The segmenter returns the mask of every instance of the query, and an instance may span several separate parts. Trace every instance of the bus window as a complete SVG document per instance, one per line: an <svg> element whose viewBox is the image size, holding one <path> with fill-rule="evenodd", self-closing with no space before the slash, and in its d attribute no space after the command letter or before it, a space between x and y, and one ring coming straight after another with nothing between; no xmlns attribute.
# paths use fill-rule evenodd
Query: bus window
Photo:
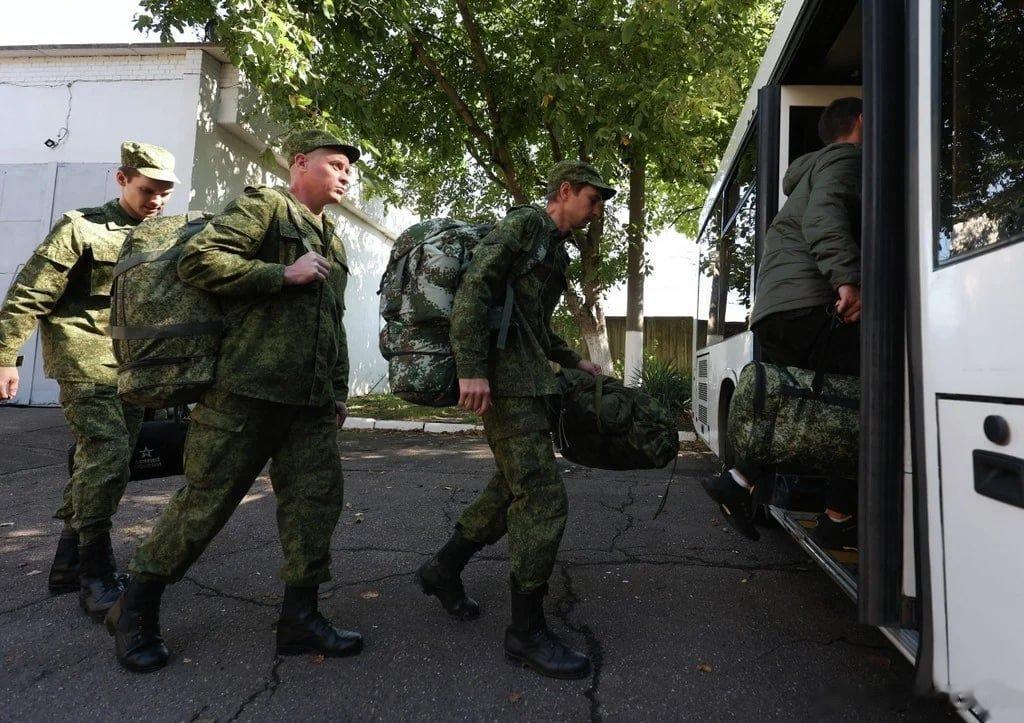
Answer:
<svg viewBox="0 0 1024 723"><path fill-rule="evenodd" d="M1024 238L1024 125L1019 118L1024 102L1024 66L1021 62L1021 51L1024 46L1024 4L1015 0L945 0L942 4L941 123L939 188L940 226L935 250L937 263L942 264L979 249Z"/></svg>
<svg viewBox="0 0 1024 723"><path fill-rule="evenodd" d="M756 184L751 183L746 191L726 233L723 245L729 248L729 259L730 263L728 271L729 284L727 301L725 333L727 337L747 329L752 302L752 289L755 247L757 190Z"/></svg>
<svg viewBox="0 0 1024 723"><path fill-rule="evenodd" d="M719 342L723 338L719 332L719 305L718 292L719 285L717 281L721 218L721 204L719 199L706 222L698 238L699 264L697 318L697 349ZM709 329L712 333L709 337Z"/></svg>
<svg viewBox="0 0 1024 723"><path fill-rule="evenodd" d="M720 326L722 338L727 338L744 331L748 328L752 288L752 276L754 265L757 191L756 187L757 165L757 138L755 133L747 139L744 149L738 159L734 175L725 190L723 204L725 224L720 244L720 277L728 280L727 285L723 284L720 290L719 308L724 308L724 314L718 314L725 321Z"/></svg>

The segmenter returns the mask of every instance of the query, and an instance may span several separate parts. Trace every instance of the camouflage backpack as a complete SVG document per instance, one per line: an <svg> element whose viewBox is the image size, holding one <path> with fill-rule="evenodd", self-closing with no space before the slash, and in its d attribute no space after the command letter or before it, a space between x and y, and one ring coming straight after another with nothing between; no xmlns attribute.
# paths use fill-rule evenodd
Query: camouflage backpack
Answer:
<svg viewBox="0 0 1024 723"><path fill-rule="evenodd" d="M859 457L859 406L860 378L853 376L824 374L795 367L785 367L752 361L743 368L730 404L727 433L737 460L779 467L786 471L807 474L835 473L844 476L856 476Z"/></svg>
<svg viewBox="0 0 1024 723"><path fill-rule="evenodd" d="M584 466L612 470L651 469L662 468L677 457L679 447L677 426L669 411L653 398L638 389L625 387L621 381L611 377L564 368L556 375L561 398L553 428L556 435L556 446L564 458Z"/></svg>
<svg viewBox="0 0 1024 723"><path fill-rule="evenodd" d="M176 271L183 243L204 227L211 216L198 212L150 219L138 225L128 236L121 250L114 274L111 298L111 332L115 357L118 363L118 394L125 401L145 407L160 408L193 402L213 383L223 324L220 305L212 295L184 284Z"/></svg>
<svg viewBox="0 0 1024 723"><path fill-rule="evenodd" d="M392 394L412 403L437 407L454 405L458 399L458 380L449 334L454 298L463 274L470 262L474 246L494 228L491 224L475 224L447 218L440 218L420 222L406 229L395 242L379 288L381 316L385 323L379 338L380 353L389 363L389 381ZM503 348L512 322L513 299L512 280L530 271L539 260L534 253L524 255L510 276L503 305L489 310L489 325L497 334L498 348Z"/></svg>

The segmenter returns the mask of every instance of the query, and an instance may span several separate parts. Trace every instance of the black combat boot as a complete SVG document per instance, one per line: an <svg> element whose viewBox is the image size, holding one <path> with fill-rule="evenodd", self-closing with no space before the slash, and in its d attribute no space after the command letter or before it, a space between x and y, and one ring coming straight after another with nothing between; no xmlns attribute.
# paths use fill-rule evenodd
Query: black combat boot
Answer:
<svg viewBox="0 0 1024 723"><path fill-rule="evenodd" d="M286 585L284 597L276 632L276 651L278 655L299 655L307 653L319 653L328 657L344 657L358 654L363 648L362 636L358 632L336 629L317 609L317 587L296 587Z"/></svg>
<svg viewBox="0 0 1024 723"><path fill-rule="evenodd" d="M116 656L121 665L130 671L142 673L154 672L166 666L169 658L169 652L160 633L159 622L160 599L165 587L164 582L144 582L134 579L129 584L127 589L108 612L105 619L106 629L115 639Z"/></svg>
<svg viewBox="0 0 1024 723"><path fill-rule="evenodd" d="M123 583L116 577L116 563L114 559L109 533L105 533L86 545L79 547L79 555L81 562L79 601L82 608L96 622L102 622L106 614L112 607L124 590Z"/></svg>
<svg viewBox="0 0 1024 723"><path fill-rule="evenodd" d="M50 595L59 595L77 591L80 587L80 561L78 548L79 544L78 534L66 524L61 532L56 551L49 573L48 582L48 587Z"/></svg>
<svg viewBox="0 0 1024 723"><path fill-rule="evenodd" d="M524 594L512 588L511 597L512 621L505 634L505 655L512 661L529 668L544 676L563 679L577 679L586 677L590 671L590 661L588 657L568 647L547 627L543 609L543 598L546 593L546 586Z"/></svg>
<svg viewBox="0 0 1024 723"><path fill-rule="evenodd" d="M472 556L482 548L484 544L466 540L457 527L454 534L438 553L420 568L417 573L417 579L424 594L436 596L449 614L461 620L469 620L477 618L480 613L479 603L466 596L460 574Z"/></svg>

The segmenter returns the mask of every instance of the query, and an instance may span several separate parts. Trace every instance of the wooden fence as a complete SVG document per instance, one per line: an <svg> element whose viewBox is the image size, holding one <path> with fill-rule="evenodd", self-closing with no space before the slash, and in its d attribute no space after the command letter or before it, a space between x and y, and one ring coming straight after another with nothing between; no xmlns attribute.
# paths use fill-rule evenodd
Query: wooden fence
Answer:
<svg viewBox="0 0 1024 723"><path fill-rule="evenodd" d="M672 361L680 371L688 372L692 369L693 355L693 330L694 318L688 317L647 316L644 320L644 354L666 361ZM625 334L625 317L606 317L610 349L613 360L622 362L624 358ZM702 348L706 343L707 333L707 320L700 320L698 328L698 348ZM744 328L746 323L730 324L730 333L736 333Z"/></svg>

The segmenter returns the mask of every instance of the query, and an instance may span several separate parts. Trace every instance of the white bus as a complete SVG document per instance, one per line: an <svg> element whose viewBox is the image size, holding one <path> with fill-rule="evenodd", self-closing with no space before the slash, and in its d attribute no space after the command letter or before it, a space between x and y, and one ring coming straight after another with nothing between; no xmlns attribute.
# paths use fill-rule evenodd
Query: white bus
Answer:
<svg viewBox="0 0 1024 723"><path fill-rule="evenodd" d="M699 435L727 463L732 458L725 432L731 393L743 366L759 354L748 322L762 237L784 199L780 180L792 159L821 145L815 133L818 114L833 99L857 94L865 101L862 237L862 373L858 559L839 559L814 546L800 524L807 515L785 508L793 501L777 497L771 513L856 601L859 621L879 627L916 666L918 692L947 694L966 720L1024 720L1024 382L1024 304L1015 303L1024 268L1024 192L1024 0L791 0L785 5L701 214L698 324L694 324L693 422Z"/></svg>

